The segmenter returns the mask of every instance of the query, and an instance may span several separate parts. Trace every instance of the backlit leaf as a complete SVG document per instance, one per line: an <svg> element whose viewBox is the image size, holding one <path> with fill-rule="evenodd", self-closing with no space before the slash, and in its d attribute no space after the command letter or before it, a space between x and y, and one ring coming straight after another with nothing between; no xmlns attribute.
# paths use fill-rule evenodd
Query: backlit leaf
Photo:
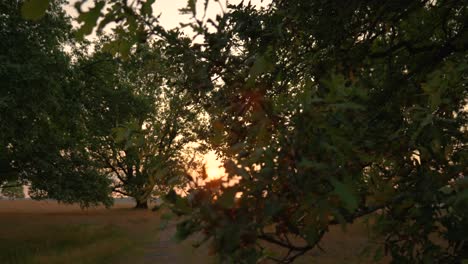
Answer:
<svg viewBox="0 0 468 264"><path fill-rule="evenodd" d="M344 204L347 210L351 212L358 208L358 202L357 198L354 193L352 187L347 184L335 179L331 179L331 183L334 187L334 193L339 196L341 200Z"/></svg>
<svg viewBox="0 0 468 264"><path fill-rule="evenodd" d="M44 16L46 11L49 4L49 0L28 0L22 5L21 10L22 16L26 19L33 20L37 20L43 17Z"/></svg>
<svg viewBox="0 0 468 264"><path fill-rule="evenodd" d="M235 196L237 192L238 191L234 188L226 188L228 189L224 189L222 194L219 196L218 201L218 202L222 207L227 208L231 208L234 206L235 202Z"/></svg>
<svg viewBox="0 0 468 264"><path fill-rule="evenodd" d="M142 5L141 9L141 13L144 15L151 15L153 12L152 5L154 4L155 0L149 0L145 1Z"/></svg>
<svg viewBox="0 0 468 264"><path fill-rule="evenodd" d="M82 22L83 24L76 33L79 38L81 38L84 36L91 34L93 30L96 26L97 25L97 21L101 15L101 11L105 4L103 1L99 1L101 2L97 2L95 6L88 11L80 14L77 20L78 22Z"/></svg>

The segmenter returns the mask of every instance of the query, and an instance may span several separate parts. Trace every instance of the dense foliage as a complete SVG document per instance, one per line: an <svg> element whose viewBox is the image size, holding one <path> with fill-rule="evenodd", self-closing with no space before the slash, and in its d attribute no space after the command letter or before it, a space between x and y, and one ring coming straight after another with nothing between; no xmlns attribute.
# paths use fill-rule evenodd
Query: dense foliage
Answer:
<svg viewBox="0 0 468 264"><path fill-rule="evenodd" d="M75 82L74 72L70 64L71 58L64 50L64 46L74 44L71 22L62 9L60 1L53 2L41 21L36 22L24 20L21 15L21 1L1 0L0 5L0 90L0 140L1 182L8 180L31 183L32 196L40 198L45 196L67 202L79 201L84 205L94 204L99 202L110 203L108 196L108 180L99 176L93 167L85 162L89 157L72 154L70 150L80 148L82 124L75 116L81 111L76 101L78 91Z"/></svg>
<svg viewBox="0 0 468 264"><path fill-rule="evenodd" d="M225 183L209 184L192 189L184 198L171 192L167 197L175 212L186 217L178 226L178 237L183 239L200 231L224 262L253 263L266 258L288 263L317 246L331 225L351 223L366 217L395 263L456 263L468 258L468 217L467 213L468 193L466 174L467 154L467 52L467 4L463 1L450 0L376 1L336 1L274 0L265 8L256 8L250 4L231 5L222 15L206 20L197 13L196 1L190 0L184 12L193 15L193 22L188 25L198 37L188 38L178 29L169 31L162 28L152 13L153 0L127 2L107 0L108 11L104 12L104 1L98 1L89 11L81 11L79 34L90 34L94 27L99 30L114 21L116 37L110 46L114 53L126 57L138 51L138 45L155 39L167 42L166 59L181 73L177 92L190 94L192 104L203 107L211 120L209 132L200 135L224 158L229 178ZM268 243L285 248L287 254L279 256L268 251ZM228 184L231 179L239 180L237 184Z"/></svg>
<svg viewBox="0 0 468 264"><path fill-rule="evenodd" d="M1 60L0 146L2 150L0 158L0 181L4 189L24 184L31 185L31 196L35 198L50 198L69 203L78 202L85 206L102 203L108 206L112 204L112 195L117 193L136 198L137 207L146 207L148 199L154 194L160 195L175 186L183 183L195 146L187 144L196 141L196 121L201 108L187 103L190 94L177 92L172 88L178 85L180 74L165 57L163 43L141 44L137 52L120 60L108 52L113 49L113 36L103 36L100 40L93 42L77 40L71 26L71 20L62 9L63 1L52 1L51 6L44 15L32 13L26 8L32 2L1 1ZM36 21L24 20L25 14L43 18Z"/></svg>
<svg viewBox="0 0 468 264"><path fill-rule="evenodd" d="M223 258L239 262L253 262L265 256L288 262L317 246L330 225L351 223L360 217L370 216L377 232L385 238L385 248L396 262L457 262L467 257L467 196L466 181L467 67L466 3L462 1L422 1L388 2L352 1L344 5L338 1L274 1L267 9L257 10L248 5L233 6L229 13L218 19L215 34L205 27L194 26L206 36L200 64L206 65L211 76L219 76L222 82L213 82L214 92L208 95L215 102L209 107L214 131L213 144L226 158L226 168L231 177L242 176L240 182L232 187L196 190L185 200L192 209L185 213L192 217L179 225L182 236L202 230ZM285 256L269 256L260 240L287 248ZM432 234L447 240L448 245L443 245L431 239ZM241 198L234 200L235 193L241 193ZM303 238L301 244L291 237Z"/></svg>

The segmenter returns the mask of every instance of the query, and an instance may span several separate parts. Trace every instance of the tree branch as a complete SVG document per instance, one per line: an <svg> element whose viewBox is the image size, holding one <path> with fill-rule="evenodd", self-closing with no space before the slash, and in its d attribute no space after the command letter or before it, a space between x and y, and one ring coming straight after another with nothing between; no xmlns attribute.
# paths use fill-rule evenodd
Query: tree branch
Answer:
<svg viewBox="0 0 468 264"><path fill-rule="evenodd" d="M129 194L123 191L119 190L115 188L114 187L112 191L126 196L131 196Z"/></svg>
<svg viewBox="0 0 468 264"><path fill-rule="evenodd" d="M128 182L127 181L127 180L120 176L120 174L117 169L113 166L107 157L100 153L97 154L100 155L103 160L116 175L119 180L124 183Z"/></svg>

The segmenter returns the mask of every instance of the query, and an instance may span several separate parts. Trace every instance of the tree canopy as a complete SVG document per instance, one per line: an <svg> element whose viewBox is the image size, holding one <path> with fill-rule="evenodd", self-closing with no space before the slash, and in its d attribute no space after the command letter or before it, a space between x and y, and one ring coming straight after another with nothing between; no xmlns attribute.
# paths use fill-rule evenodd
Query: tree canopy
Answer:
<svg viewBox="0 0 468 264"><path fill-rule="evenodd" d="M213 120L213 144L227 157L225 165L230 177L241 176L240 182L234 186L217 189L195 190L185 201L194 209L186 213L192 217L179 225L181 237L201 230L211 238L217 251L227 260L254 262L268 253L257 243L261 240L288 248L287 256L268 256L288 263L316 246L331 225L351 223L362 217L372 217L377 231L385 238L385 248L395 262L416 261L454 262L466 257L466 193L466 145L467 103L466 74L467 67L466 4L461 1L434 1L386 2L352 1L344 5L338 1L274 1L268 8L259 11L250 5L231 6L231 10L217 20L216 33L210 33L209 27L194 25L206 37L198 63L207 67L211 77L220 76L221 82L213 82L210 97L214 102L208 110ZM438 245L429 237L435 233L448 241L448 246ZM291 243L290 236L303 238L303 243ZM233 201L237 192L242 196Z"/></svg>
<svg viewBox="0 0 468 264"><path fill-rule="evenodd" d="M31 194L35 197L48 197L67 202L79 202L85 205L100 203L111 204L108 194L109 179L101 178L93 167L82 161L88 160L86 156L72 154L71 150L81 147L83 124L76 117L81 111L76 99L79 92L70 56L63 48L75 44L70 19L61 8L62 1L56 1L51 4L41 20L36 22L24 20L21 14L23 1L0 1L1 14L0 19L1 48L0 55L2 61L0 73L1 91L0 118L1 176L0 181L11 180L31 183Z"/></svg>

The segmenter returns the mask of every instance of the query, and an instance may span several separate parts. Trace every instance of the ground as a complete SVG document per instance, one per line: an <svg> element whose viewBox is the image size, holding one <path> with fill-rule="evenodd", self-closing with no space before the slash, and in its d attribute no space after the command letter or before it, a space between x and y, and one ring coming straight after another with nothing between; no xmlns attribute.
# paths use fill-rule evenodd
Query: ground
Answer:
<svg viewBox="0 0 468 264"><path fill-rule="evenodd" d="M100 207L82 210L77 205L67 205L59 204L53 201L9 200L0 200L0 263L10 264L31 263L45 264L64 263L76 264L119 263L143 264L156 263L172 264L183 263L215 263L215 258L210 255L208 248L192 249L190 240L179 245L172 237L175 229L173 221L162 230L163 222L160 218L161 213L144 210L132 210L133 204L127 201L118 201L112 209L107 209ZM324 251L316 250L299 259L296 263L372 263L359 255L363 248L370 244L364 224L356 224L348 227L346 233L339 227L333 228L325 237L321 245Z"/></svg>

